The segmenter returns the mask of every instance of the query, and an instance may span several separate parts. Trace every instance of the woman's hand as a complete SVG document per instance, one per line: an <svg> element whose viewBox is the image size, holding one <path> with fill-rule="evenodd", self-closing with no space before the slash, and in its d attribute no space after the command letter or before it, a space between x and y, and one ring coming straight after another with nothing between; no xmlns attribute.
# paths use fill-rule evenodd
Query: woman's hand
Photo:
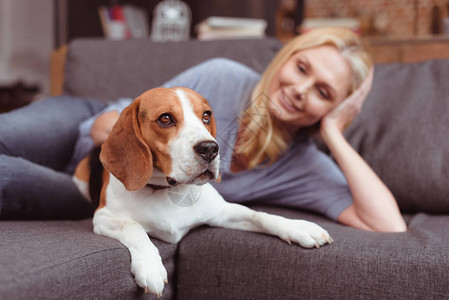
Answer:
<svg viewBox="0 0 449 300"><path fill-rule="evenodd" d="M353 120L360 112L364 102L371 89L374 71L374 67L372 67L368 75L364 81L359 88L322 119L321 124L321 130L323 130L329 126L336 126L342 132Z"/></svg>
<svg viewBox="0 0 449 300"><path fill-rule="evenodd" d="M119 115L118 111L112 111L99 115L92 125L90 133L94 142L94 146L100 146L108 137L114 125L118 119Z"/></svg>

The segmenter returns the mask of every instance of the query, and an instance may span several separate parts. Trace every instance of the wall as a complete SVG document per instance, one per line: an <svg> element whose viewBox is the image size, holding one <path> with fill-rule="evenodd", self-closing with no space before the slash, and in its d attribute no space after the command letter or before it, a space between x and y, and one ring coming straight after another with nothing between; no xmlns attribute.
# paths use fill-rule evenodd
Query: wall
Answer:
<svg viewBox="0 0 449 300"><path fill-rule="evenodd" d="M0 85L6 85L21 80L26 83L39 85L43 93L47 93L49 88L49 59L53 44L53 0L0 0Z"/></svg>
<svg viewBox="0 0 449 300"><path fill-rule="evenodd" d="M378 22L382 26L386 27L384 35L396 37L407 37L430 34L432 21L432 9L433 5L439 6L441 11L441 17L447 17L447 12L448 0L356 0L348 0L344 1L338 0L306 0L305 17L330 17L334 16L343 17L358 17L363 16L372 18L374 22Z"/></svg>

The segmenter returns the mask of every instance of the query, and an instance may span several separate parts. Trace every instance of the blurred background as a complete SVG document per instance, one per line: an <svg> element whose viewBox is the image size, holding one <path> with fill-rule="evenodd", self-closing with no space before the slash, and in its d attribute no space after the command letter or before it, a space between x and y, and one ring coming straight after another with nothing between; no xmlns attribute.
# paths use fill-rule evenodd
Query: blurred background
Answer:
<svg viewBox="0 0 449 300"><path fill-rule="evenodd" d="M140 38L163 42L189 39L258 38L271 37L286 42L296 35L319 26L343 26L351 29L362 37L376 63L421 61L427 59L449 57L449 0L222 0L115 0L0 0L0 112L12 109L30 101L39 96L53 94L49 78L52 71L51 63L57 61L55 54L76 38L105 38L118 40Z"/></svg>

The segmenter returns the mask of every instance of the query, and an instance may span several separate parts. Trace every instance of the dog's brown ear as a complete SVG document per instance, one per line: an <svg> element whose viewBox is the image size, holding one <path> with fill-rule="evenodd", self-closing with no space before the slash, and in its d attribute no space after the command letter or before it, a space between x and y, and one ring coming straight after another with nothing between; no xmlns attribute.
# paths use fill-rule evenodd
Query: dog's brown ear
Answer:
<svg viewBox="0 0 449 300"><path fill-rule="evenodd" d="M138 190L145 186L148 182L152 175L153 169L153 157L150 149L142 137L138 120L138 115L140 100L138 97L131 105L124 109L112 130L107 140L103 143L100 155L100 159L106 169L124 184L127 190L133 191Z"/></svg>

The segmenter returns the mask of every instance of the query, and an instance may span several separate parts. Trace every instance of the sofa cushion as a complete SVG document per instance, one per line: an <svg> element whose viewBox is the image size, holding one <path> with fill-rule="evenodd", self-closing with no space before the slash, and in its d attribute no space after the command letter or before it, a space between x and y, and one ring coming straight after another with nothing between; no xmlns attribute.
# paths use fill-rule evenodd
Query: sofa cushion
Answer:
<svg viewBox="0 0 449 300"><path fill-rule="evenodd" d="M315 221L329 231L335 241L330 245L326 245L318 249L306 249L294 244L290 245L276 237L255 233L218 228L201 227L190 233L181 241L178 252L177 268L178 282L177 294L179 300L188 299L372 299L448 299L449 293L447 266L449 265L449 258L446 253L449 246L449 216L432 216L420 214L408 218L409 231L404 233L377 233L363 231L343 226L318 216L282 208L271 208L258 206L253 208L288 217Z"/></svg>
<svg viewBox="0 0 449 300"><path fill-rule="evenodd" d="M449 121L449 60L434 60L420 63L377 65L372 90L359 116L347 130L346 135L350 142L373 168L395 195L402 211L407 212L416 212L421 211L435 213L449 213L449 135L448 131Z"/></svg>
<svg viewBox="0 0 449 300"><path fill-rule="evenodd" d="M162 43L139 39L126 41L110 41L102 39L78 39L70 44L67 59L64 90L66 94L103 100L115 100L120 97L129 97L134 98L149 89L160 85L182 71L207 59L219 56L229 58L244 63L258 72L262 72L273 56L281 48L281 43L274 39L265 39L201 41L169 42Z"/></svg>
<svg viewBox="0 0 449 300"><path fill-rule="evenodd" d="M2 221L0 233L0 247L1 251L0 260L0 299L158 299L153 295L147 295L135 284L130 267L130 256L127 248L116 240L96 235L92 231L92 219L73 222L69 221L41 222L42 221L24 222ZM162 299L173 299L175 285L175 256L177 245L167 244L156 239L152 239L160 252L165 266L169 274L169 283L165 288Z"/></svg>

